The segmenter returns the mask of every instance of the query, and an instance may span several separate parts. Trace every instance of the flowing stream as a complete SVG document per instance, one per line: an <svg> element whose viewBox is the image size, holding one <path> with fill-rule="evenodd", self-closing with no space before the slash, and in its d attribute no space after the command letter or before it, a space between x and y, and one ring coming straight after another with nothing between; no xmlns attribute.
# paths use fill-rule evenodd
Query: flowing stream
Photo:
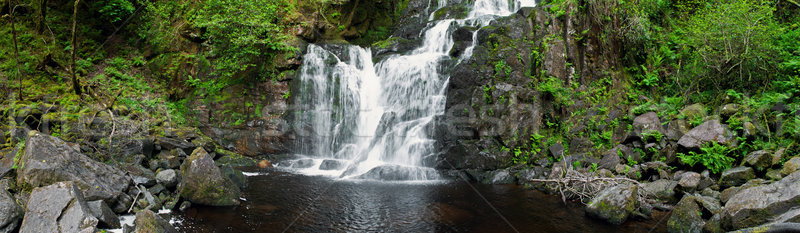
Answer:
<svg viewBox="0 0 800 233"><path fill-rule="evenodd" d="M458 58L452 58L448 54L455 43L451 35L456 28L463 26L483 27L496 17L510 15L522 7L535 5L534 0L478 0L474 2L466 19L451 19L433 20L435 11L447 5L447 0L431 0L428 10L431 20L420 34L422 42L420 46L408 52L388 56L374 64L370 49L352 45L309 46L300 70L298 91L293 103L300 104L294 120L299 136L307 138L297 145L298 159L288 160L278 165L291 168L297 172L313 175L325 175L342 178L388 180L436 180L440 178L436 171L430 167L436 156L435 139L431 138L435 116L444 114L446 100L445 91L449 78L446 69L471 56L476 38L473 34L473 44Z"/></svg>

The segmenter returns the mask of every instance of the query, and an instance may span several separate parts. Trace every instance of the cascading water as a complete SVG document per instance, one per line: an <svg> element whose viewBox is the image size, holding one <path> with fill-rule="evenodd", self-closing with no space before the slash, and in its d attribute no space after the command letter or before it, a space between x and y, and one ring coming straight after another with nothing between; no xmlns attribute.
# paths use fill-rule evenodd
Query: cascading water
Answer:
<svg viewBox="0 0 800 233"><path fill-rule="evenodd" d="M526 6L535 6L534 0L475 0L467 19L447 19L429 22L427 28L421 33L422 45L408 53L391 55L373 65L371 50L351 45L327 45L336 51L310 44L300 71L298 91L293 102L300 106L295 113L295 128L303 139L296 148L298 153L303 154L301 159L291 160L279 165L291 167L302 173L317 175L327 175L346 178L389 180L432 180L439 179L437 172L426 165L435 159L434 139L430 138L429 132L433 129L433 119L445 113L445 91L450 76L441 67L454 65L470 56L476 39L460 58L454 60L448 54L454 44L452 33L456 28L464 26L484 26L496 17L509 15ZM435 7L428 6L431 21L435 11L447 5L447 0L437 0Z"/></svg>

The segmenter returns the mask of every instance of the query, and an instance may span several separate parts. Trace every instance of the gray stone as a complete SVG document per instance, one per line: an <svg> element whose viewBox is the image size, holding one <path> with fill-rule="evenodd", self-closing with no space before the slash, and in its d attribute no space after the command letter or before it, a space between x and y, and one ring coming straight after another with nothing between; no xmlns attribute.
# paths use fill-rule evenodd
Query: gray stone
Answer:
<svg viewBox="0 0 800 233"><path fill-rule="evenodd" d="M783 177L781 174L781 170L777 169L768 169L765 175L766 178L772 180L779 180Z"/></svg>
<svg viewBox="0 0 800 233"><path fill-rule="evenodd" d="M719 191L716 191L710 188L706 188L701 191L701 195L711 197L718 200L720 199L720 195L721 195Z"/></svg>
<svg viewBox="0 0 800 233"><path fill-rule="evenodd" d="M727 126L720 124L719 120L710 120L692 129L684 135L678 140L678 145L687 148L698 149L707 143L714 142L725 145L727 145L731 143L733 139L733 134L729 131Z"/></svg>
<svg viewBox="0 0 800 233"><path fill-rule="evenodd" d="M686 117L686 119L702 119L706 118L707 114L705 107L701 104L700 103L696 103L688 106L681 110L680 113Z"/></svg>
<svg viewBox="0 0 800 233"><path fill-rule="evenodd" d="M743 184L747 182L751 179L755 178L755 174L752 168L748 167L735 167L737 168L726 169L722 174L719 183L720 187L725 187L738 186Z"/></svg>
<svg viewBox="0 0 800 233"><path fill-rule="evenodd" d="M166 190L163 184L157 184L153 186L149 188L148 187L148 191L154 195L157 195L165 191Z"/></svg>
<svg viewBox="0 0 800 233"><path fill-rule="evenodd" d="M170 189L174 187L179 183L179 179L176 171L171 169L165 169L167 170L163 170L156 174L155 178L157 182L163 184L166 188L170 188Z"/></svg>
<svg viewBox="0 0 800 233"><path fill-rule="evenodd" d="M769 151L763 150L757 150L759 151L754 151L747 154L744 160L746 164L751 165L749 166L754 167L757 169L762 170L771 166L772 166L772 155Z"/></svg>
<svg viewBox="0 0 800 233"><path fill-rule="evenodd" d="M312 167L314 164L314 163L313 159L302 159L292 162L291 168L297 168L299 169Z"/></svg>
<svg viewBox="0 0 800 233"><path fill-rule="evenodd" d="M621 150L618 145L617 147L611 149L602 154L604 155L603 156L599 164L598 163L598 168L603 168L611 170L614 170L618 164L620 164L619 152L617 152Z"/></svg>
<svg viewBox="0 0 800 233"><path fill-rule="evenodd" d="M667 129L665 135L669 140L676 141L678 140L691 129L691 126L688 121L682 119L678 119L676 120L670 121L667 126Z"/></svg>
<svg viewBox="0 0 800 233"><path fill-rule="evenodd" d="M113 209L114 213L120 214L127 213L129 209L133 202L133 198L127 194L122 193L118 198L117 202L113 204L112 211Z"/></svg>
<svg viewBox="0 0 800 233"><path fill-rule="evenodd" d="M169 222L159 216L155 213L149 210L142 210L136 214L136 218L135 223L136 227L134 233L178 233L176 228L169 224Z"/></svg>
<svg viewBox="0 0 800 233"><path fill-rule="evenodd" d="M158 137L156 140L156 144L160 145L163 151L164 150L182 149L185 153L191 153L194 148L196 147L196 145L183 139L172 138L162 137Z"/></svg>
<svg viewBox="0 0 800 233"><path fill-rule="evenodd" d="M16 156L21 153L21 146L18 146L12 149L6 149L2 151L0 151L0 178L5 177L14 169L15 161L14 161ZM3 133L1 132L0 132L1 135Z"/></svg>
<svg viewBox="0 0 800 233"><path fill-rule="evenodd" d="M231 179L223 175L219 169L205 150L201 148L197 148L185 162L181 167L181 176L183 181L180 186L180 192L181 196L194 203L203 205L218 206L224 206L239 205L240 201L241 191Z"/></svg>
<svg viewBox="0 0 800 233"><path fill-rule="evenodd" d="M556 143L554 144L548 148L548 150L553 158L559 158L563 155L564 151L564 148L562 144L560 143Z"/></svg>
<svg viewBox="0 0 800 233"><path fill-rule="evenodd" d="M795 207L800 200L800 172L795 172L774 183L744 188L731 197L725 205L722 212L723 225L727 230L746 228L761 225Z"/></svg>
<svg viewBox="0 0 800 233"><path fill-rule="evenodd" d="M665 202L672 203L676 200L676 193L675 191L679 182L665 179L661 179L653 182L643 183L642 186L646 195Z"/></svg>
<svg viewBox="0 0 800 233"><path fill-rule="evenodd" d="M516 182L516 177L512 175L513 173L507 169L502 169L504 170L498 170L491 172L490 173L487 178L483 183L492 184L511 184Z"/></svg>
<svg viewBox="0 0 800 233"><path fill-rule="evenodd" d="M72 181L56 183L48 186L35 188L32 192L27 206L25 215L20 230L21 233L58 232L82 232L91 233L97 230L98 220L91 214L87 205L81 193Z"/></svg>
<svg viewBox="0 0 800 233"><path fill-rule="evenodd" d="M760 226L733 231L730 233L793 233L800 232L800 223L772 223L766 224Z"/></svg>
<svg viewBox="0 0 800 233"><path fill-rule="evenodd" d="M23 216L23 209L18 205L13 197L5 190L0 190L0 233L8 233L13 231L18 227L19 223Z"/></svg>
<svg viewBox="0 0 800 233"><path fill-rule="evenodd" d="M800 157L795 157L784 163L781 173L782 176L786 176L796 171L800 170Z"/></svg>
<svg viewBox="0 0 800 233"><path fill-rule="evenodd" d="M114 212L104 201L100 200L93 201L87 202L89 209L94 217L98 219L101 227L110 228L119 228L121 227L119 218Z"/></svg>
<svg viewBox="0 0 800 233"><path fill-rule="evenodd" d="M613 224L621 224L627 220L628 216L636 210L638 206L637 192L639 188L635 185L618 185L604 189L593 198L586 207L586 213L590 216L605 220Z"/></svg>
<svg viewBox="0 0 800 233"><path fill-rule="evenodd" d="M26 142L25 152L19 162L25 165L19 170L18 183L26 183L34 187L46 186L61 181L72 181L82 193L87 200L103 200L111 202L130 185L130 179L121 171L112 166L95 161L80 153L60 139L32 131Z"/></svg>
<svg viewBox="0 0 800 233"><path fill-rule="evenodd" d="M689 195L685 195L678 203L672 211L671 215L667 223L667 228L669 233L688 232L701 232L702 229L705 223L701 215L702 211L701 207L698 205L696 197Z"/></svg>
<svg viewBox="0 0 800 233"><path fill-rule="evenodd" d="M698 186L700 182L701 178L701 174L694 172L687 172L685 173L684 173L679 181L679 185L685 190L695 190Z"/></svg>
<svg viewBox="0 0 800 233"><path fill-rule="evenodd" d="M703 227L703 232L710 233L721 233L726 232L722 229L721 222L721 215L719 214L715 214L709 219L708 219Z"/></svg>
<svg viewBox="0 0 800 233"><path fill-rule="evenodd" d="M257 165L257 161L255 159L233 152L225 150L219 149L221 150L216 151L224 156L214 161L218 166L229 165L233 167L252 167Z"/></svg>
<svg viewBox="0 0 800 233"><path fill-rule="evenodd" d="M638 116L634 118L633 125L633 131L634 135L643 138L645 134L657 133L664 134L664 131L661 124L660 120L655 112L648 112Z"/></svg>
<svg viewBox="0 0 800 233"><path fill-rule="evenodd" d="M319 167L320 170L340 170L345 168L345 162L340 160L333 160L327 159L329 160L324 160Z"/></svg>
<svg viewBox="0 0 800 233"><path fill-rule="evenodd" d="M800 223L800 208L794 208L780 215L773 220L773 223Z"/></svg>

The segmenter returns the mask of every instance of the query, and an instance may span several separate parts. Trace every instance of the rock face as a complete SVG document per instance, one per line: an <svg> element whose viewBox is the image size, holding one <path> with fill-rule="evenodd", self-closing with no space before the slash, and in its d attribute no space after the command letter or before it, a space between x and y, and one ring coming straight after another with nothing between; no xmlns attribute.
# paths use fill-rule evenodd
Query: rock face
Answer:
<svg viewBox="0 0 800 233"><path fill-rule="evenodd" d="M722 219L723 227L729 230L738 229L756 226L763 224L795 207L800 200L800 172L795 172L774 183L746 188L737 192L725 205L722 211Z"/></svg>
<svg viewBox="0 0 800 233"><path fill-rule="evenodd" d="M5 190L0 190L0 233L6 233L14 231L19 224L19 220L23 218L23 211L21 207L17 205L14 198Z"/></svg>
<svg viewBox="0 0 800 233"><path fill-rule="evenodd" d="M91 213L81 193L78 189L76 184L72 182L60 182L44 187L40 187L33 190L29 199L25 216L20 229L20 233L57 232L82 232L91 233L96 231L98 221Z"/></svg>
<svg viewBox="0 0 800 233"><path fill-rule="evenodd" d="M595 197L591 201L586 207L587 214L594 217L605 220L613 224L620 224L626 221L629 215L635 211L638 204L637 195L638 187L634 185L620 185L608 188L607 188L602 191Z"/></svg>
<svg viewBox="0 0 800 233"><path fill-rule="evenodd" d="M20 160L20 166L18 178L18 183L26 183L34 187L46 186L61 181L73 181L84 197L88 200L102 200L113 203L118 195L129 187L130 181L123 172L109 165L92 160L68 145L60 139L32 131L27 140L24 154Z"/></svg>
<svg viewBox="0 0 800 233"><path fill-rule="evenodd" d="M730 144L733 139L733 134L729 130L727 126L723 125L717 120L710 120L692 129L684 135L678 140L678 145L679 145L685 148L700 148L703 144L711 142L716 142L720 144Z"/></svg>
<svg viewBox="0 0 800 233"><path fill-rule="evenodd" d="M241 192L234 182L227 177L223 175L212 159L205 150L201 148L197 148L192 153L190 157L181 166L181 172L183 180L180 186L180 195L195 204L215 206L226 206L239 205L239 199Z"/></svg>
<svg viewBox="0 0 800 233"><path fill-rule="evenodd" d="M178 231L165 220L153 212L149 210L142 210L136 214L136 218L135 222L136 228L134 232L137 233L178 233Z"/></svg>

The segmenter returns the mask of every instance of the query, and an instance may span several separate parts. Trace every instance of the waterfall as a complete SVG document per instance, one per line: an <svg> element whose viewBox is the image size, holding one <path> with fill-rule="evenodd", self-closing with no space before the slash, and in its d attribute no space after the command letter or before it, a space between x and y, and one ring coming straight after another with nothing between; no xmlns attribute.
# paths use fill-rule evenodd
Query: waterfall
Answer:
<svg viewBox="0 0 800 233"><path fill-rule="evenodd" d="M435 140L430 135L434 128L434 117L444 114L446 101L445 92L449 78L446 69L471 56L477 36L473 36L473 43L460 58L451 58L448 54L454 44L452 34L455 29L464 26L484 27L496 17L510 15L522 7L535 5L534 0L475 0L467 19L446 19L428 22L427 26L421 33L421 46L407 53L390 55L374 64L370 49L352 45L309 45L299 72L299 81L293 101L298 107L294 111L294 126L300 139L295 151L302 155L298 158L278 165L292 168L296 172L314 175L326 175L344 178L388 180L433 180L440 178L430 166L435 159ZM448 4L446 0L429 1L429 20L433 19L434 12Z"/></svg>

